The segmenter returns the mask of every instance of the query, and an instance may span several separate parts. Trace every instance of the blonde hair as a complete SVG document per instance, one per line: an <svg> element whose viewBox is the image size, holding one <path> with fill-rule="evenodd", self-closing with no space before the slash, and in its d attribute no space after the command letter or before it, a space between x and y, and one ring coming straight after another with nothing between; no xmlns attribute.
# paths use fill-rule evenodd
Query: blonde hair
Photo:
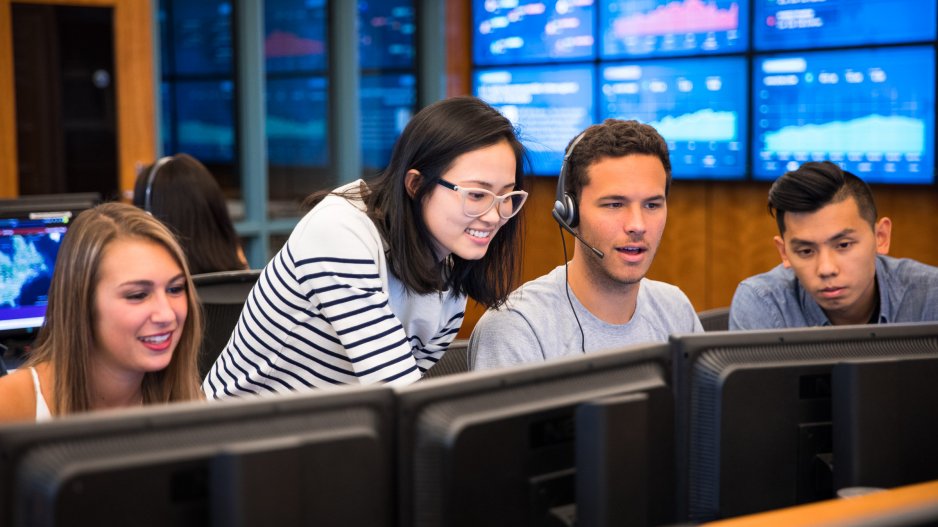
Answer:
<svg viewBox="0 0 938 527"><path fill-rule="evenodd" d="M91 359L95 344L96 292L103 253L110 243L124 238L151 241L165 248L183 271L186 283L188 312L177 347L167 368L160 371L145 373L141 385L144 404L192 400L202 398L197 365L197 358L202 336L202 321L201 310L184 254L171 232L155 218L134 206L120 203L106 203L81 213L69 229L59 250L49 292L47 313L30 360L29 365L47 362L51 365L54 381L53 411L59 416L91 410L94 390L90 377Z"/></svg>

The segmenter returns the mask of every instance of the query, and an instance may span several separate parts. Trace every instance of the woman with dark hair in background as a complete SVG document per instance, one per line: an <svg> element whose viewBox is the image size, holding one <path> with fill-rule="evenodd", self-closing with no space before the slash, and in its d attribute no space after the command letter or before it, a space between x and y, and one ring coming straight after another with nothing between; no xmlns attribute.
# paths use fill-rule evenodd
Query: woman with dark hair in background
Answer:
<svg viewBox="0 0 938 527"><path fill-rule="evenodd" d="M131 205L120 203L107 203L80 213L62 240L51 284L46 318L25 366L0 380L0 421L38 421L93 410L202 399L196 360L202 336L201 314L181 247L165 225Z"/></svg>
<svg viewBox="0 0 938 527"><path fill-rule="evenodd" d="M223 194L216 180L205 166L194 158L186 154L165 157L141 170L134 185L133 204L147 211L170 227L177 237L187 257L192 274L245 269L247 265L240 243L228 212Z"/></svg>
<svg viewBox="0 0 938 527"><path fill-rule="evenodd" d="M209 398L285 391L342 384L411 384L438 361L460 328L468 296L489 308L503 304L519 271L520 219L516 216L528 195L521 189L524 151L510 122L492 107L475 97L458 97L431 104L413 117L395 144L388 167L378 176L310 197L312 206L278 254L269 262L250 295L228 345L202 384Z"/></svg>

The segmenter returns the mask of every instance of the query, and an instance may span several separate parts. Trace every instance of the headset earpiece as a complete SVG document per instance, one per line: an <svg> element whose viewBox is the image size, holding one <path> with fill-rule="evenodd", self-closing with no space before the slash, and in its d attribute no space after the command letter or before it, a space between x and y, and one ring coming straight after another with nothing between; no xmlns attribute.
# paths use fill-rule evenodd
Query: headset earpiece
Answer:
<svg viewBox="0 0 938 527"><path fill-rule="evenodd" d="M565 192L569 169L569 159L573 152L576 146L584 136L585 132L577 136L567 149L564 155L560 172L557 184L556 198L552 215L556 221L572 229L577 226L579 217L576 202L573 196Z"/></svg>

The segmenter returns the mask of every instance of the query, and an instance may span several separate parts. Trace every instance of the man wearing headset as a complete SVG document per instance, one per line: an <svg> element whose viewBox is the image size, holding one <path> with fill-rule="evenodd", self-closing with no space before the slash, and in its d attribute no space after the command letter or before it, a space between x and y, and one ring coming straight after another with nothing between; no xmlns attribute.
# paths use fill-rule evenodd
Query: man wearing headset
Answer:
<svg viewBox="0 0 938 527"><path fill-rule="evenodd" d="M687 296L673 285L644 278L654 258L666 224L671 169L667 144L653 127L636 122L610 119L590 127L570 142L564 157L553 214L561 228L576 236L576 248L573 259L514 291L503 308L486 312L474 328L469 345L470 369L489 369L614 348L633 343L667 341L669 334L704 331Z"/></svg>

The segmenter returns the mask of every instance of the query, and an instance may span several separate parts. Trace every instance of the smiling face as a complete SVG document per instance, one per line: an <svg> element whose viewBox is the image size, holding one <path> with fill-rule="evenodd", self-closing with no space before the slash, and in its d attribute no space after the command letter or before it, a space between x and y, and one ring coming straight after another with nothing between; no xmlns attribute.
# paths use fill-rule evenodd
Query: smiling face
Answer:
<svg viewBox="0 0 938 527"><path fill-rule="evenodd" d="M631 285L639 282L647 273L652 263L664 231L667 217L666 188L667 174L659 158L652 155L635 154L622 157L606 157L590 165L587 170L588 182L583 188L579 203L579 232L588 242L606 254L601 260L579 244L574 258L585 263L590 275L601 280L607 285Z"/></svg>
<svg viewBox="0 0 938 527"><path fill-rule="evenodd" d="M494 207L480 217L473 218L464 213L461 193L437 184L423 204L424 220L433 239L435 253L440 260L453 253L466 260L477 260L483 257L499 228L507 222ZM442 179L459 187L485 189L501 196L515 189L515 179L516 161L514 151L506 140L493 145L466 153L457 157L449 169L442 174ZM408 186L416 186L416 172L412 172L408 179Z"/></svg>
<svg viewBox="0 0 938 527"><path fill-rule="evenodd" d="M803 287L825 312L833 324L862 324L868 322L876 305L875 259L877 254L887 254L889 247L891 223L888 218L881 218L873 228L860 214L856 201L850 197L839 202L829 204L814 212L784 213L785 230L784 237L775 236L775 243L785 266L792 269Z"/></svg>
<svg viewBox="0 0 938 527"><path fill-rule="evenodd" d="M95 348L93 359L95 365L117 375L142 377L144 373L162 370L168 366L181 336L188 312L186 282L182 269L163 246L154 242L137 238L120 238L107 245L102 256L98 282L95 287Z"/></svg>

